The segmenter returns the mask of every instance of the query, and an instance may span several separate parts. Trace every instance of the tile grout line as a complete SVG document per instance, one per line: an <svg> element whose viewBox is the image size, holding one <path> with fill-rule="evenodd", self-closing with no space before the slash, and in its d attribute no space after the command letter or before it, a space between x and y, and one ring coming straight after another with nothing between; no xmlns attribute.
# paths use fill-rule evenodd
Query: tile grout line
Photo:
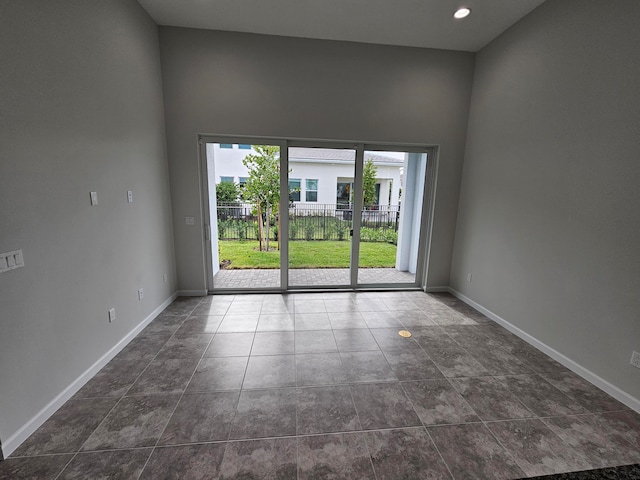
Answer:
<svg viewBox="0 0 640 480"><path fill-rule="evenodd" d="M518 467L525 475L527 477L531 477L524 469L521 464L504 445L497 436L491 429L483 419L479 417L485 429L489 432L491 436L503 450L507 455Z"/></svg>
<svg viewBox="0 0 640 480"><path fill-rule="evenodd" d="M606 413L625 412L630 411L627 409L605 410L592 411L583 407L585 412L576 413L561 415L553 415L539 416L532 411L521 401L519 396L515 396L509 387L501 382L514 396L515 400L534 415L530 418L510 418L490 420L486 420L478 415L479 422L467 422L448 424L431 425L429 426L423 424L420 419L421 426L409 427L393 427L364 430L360 424L360 430L356 431L330 432L320 432L312 434L298 434L298 415L297 408L295 417L296 427L296 432L294 436L270 437L239 439L236 441L251 441L270 438L276 439L281 438L296 438L296 479L300 476L298 468L300 450L299 445L300 438L310 437L318 435L343 435L351 433L359 433L365 435L370 432L411 428L421 428L426 430L430 440L438 453L449 473L453 477L451 470L444 460L443 456L431 435L428 428L444 425L455 425L480 424L490 432L491 436L514 463L519 468L524 471L519 463L507 449L490 427L490 425L507 422L512 422L534 420L540 421L548 428L547 424L543 420L549 418L581 418L601 416ZM135 447L127 448L94 450L83 452L82 449L86 442L105 421L106 419L121 402L125 398L143 395L149 395L145 393L128 395L132 388L139 379L148 369L151 364L155 361L162 350L170 339L175 338L176 330L160 348L147 365L126 390L124 394L117 399L114 405L107 413L97 426L87 437L87 438L77 451L69 452L71 456L69 460L55 477L57 479L68 469L70 464L80 455L84 453L90 454L123 450L150 449L150 453L139 474L142 475L149 463L152 456L157 448L160 448L159 443L179 405L183 398L187 393L187 387L192 380L199 364L205 358L205 354L211 343L218 333L217 331L222 321L221 321L200 358L200 360L193 371L172 412L154 446L150 447ZM577 403L574 396L561 390L546 379L548 373L553 371L541 371L539 372L537 368L529 373L492 374L489 370L486 375L468 375L465 377L448 377L443 374L443 378L472 411L475 412L468 402L456 388L453 382L458 378L479 378L486 377L490 378L527 376L545 383L555 390L563 394L562 398L566 398L573 403ZM343 384L349 388L350 395L358 420L361 424L360 414L358 411L353 395L352 387L361 384L394 383L400 385L401 389L416 415L415 407L405 391L403 383L415 383L433 379L425 379L409 380L402 382L398 379L393 381L382 381L350 382ZM255 327L253 339L238 396L238 402L243 391L245 391L244 384L248 369L248 365L251 358L257 332L257 326ZM472 358L485 368L483 363L463 345L457 340L447 334L446 330L442 325L436 324L435 326L444 331L460 349L468 354ZM554 439L557 437L562 444L570 447L572 452L579 458L585 460L584 455L575 450L568 444L554 431L550 429ZM226 457L226 453L227 446L230 442L229 438L237 412L237 403L236 407L227 438L224 442L225 446L220 466ZM203 303L202 298L180 324L183 325L190 318L197 307ZM210 441L208 442L193 442L182 445L199 444L213 444L222 443L222 441ZM297 362L294 361L294 375L296 382L296 391L304 386L297 386ZM342 384L331 383L324 385L309 385L305 387L324 387L338 386ZM368 444L366 444L373 470L374 476L377 477L373 463L373 458ZM333 339L337 347L336 330L328 319L331 326ZM431 361L433 361L425 348L418 342L419 349L424 352ZM378 349L383 355L388 366L390 366L386 354L378 344ZM294 333L293 337L294 347L294 355L298 355L295 351L295 313L294 315ZM342 366L342 353L339 348L337 352ZM61 455L56 454L33 455L33 457L39 457L55 455ZM114 398L112 397L86 397L86 399L97 398ZM365 321L367 331L371 334L371 329ZM625 445L633 446L625 437ZM436 369L441 373L440 367L434 362ZM452 307L447 306L447 309L456 312ZM416 304L422 312L423 306ZM258 315L258 324L262 311ZM167 445L167 447L174 446L181 446L179 445ZM248 392L256 389L247 389ZM476 324L476 326L482 326L482 324ZM417 326L407 328L419 328ZM328 300L323 298L324 303ZM501 342L500 348L504 347ZM295 311L295 301L294 303L294 313ZM458 314L464 316L462 312ZM402 322L402 326L407 327ZM377 344L379 342L374 338ZM180 316L185 314L175 315ZM264 302L261 307L262 310Z"/></svg>
<svg viewBox="0 0 640 480"><path fill-rule="evenodd" d="M484 421L482 422L499 444L504 449L527 476L527 477L531 477L531 475L527 474L519 462L512 455L493 431L488 424L493 423L536 420L541 422L551 433L556 438L573 453L586 462L585 464L591 465L588 458L578 451L571 445L566 442L544 422L538 417L533 418L507 419L492 421ZM566 472L554 472L550 475L555 475L563 473L568 473L572 471ZM548 475L550 474L545 473L533 475L535 476ZM567 416L559 416L557 417L548 417L551 418L564 418Z"/></svg>
<svg viewBox="0 0 640 480"><path fill-rule="evenodd" d="M359 422L361 430L357 432L362 434L363 436L366 435L365 431L363 427L362 421L360 417L360 413L356 404L351 386L352 385L347 385L355 412ZM365 439L365 446L367 450L372 470L375 478L377 479L377 476L374 464L373 463L373 458L371 454L371 450Z"/></svg>
<svg viewBox="0 0 640 480"><path fill-rule="evenodd" d="M125 391L117 400L111 409L107 413L96 427L86 439L80 447L77 453L79 453L89 439L99 428L104 423L107 418L116 408L122 401L127 395L127 394L140 378L147 370L153 361L155 360L159 353L173 335L172 334L153 357L146 366L129 386ZM114 398L112 397L105 397L108 398Z"/></svg>
<svg viewBox="0 0 640 480"><path fill-rule="evenodd" d="M103 424L106 419L120 403L131 387L147 369L149 364L155 359L162 347L154 356L149 363L141 372L127 389L124 394L118 397L105 396L91 397L86 397L78 398L78 400L82 400L105 399L109 398L110 399L115 398L117 399L113 406L109 410L98 424L91 432L75 452L43 454L37 455L29 455L14 457L15 458L24 458L48 456L65 454L74 455L55 478L57 479L75 458L78 454L82 452L82 448L97 429ZM95 452L92 450L88 451L88 453ZM161 312L156 318L163 314Z"/></svg>
<svg viewBox="0 0 640 480"><path fill-rule="evenodd" d="M60 471L54 478L54 480L57 480L64 472L69 466L74 459L78 456L79 452L80 451L76 451L65 465Z"/></svg>
<svg viewBox="0 0 640 480"><path fill-rule="evenodd" d="M253 348L258 325L260 320L260 316L262 308L262 303L261 305L260 311L258 314L258 320L256 324L256 328L253 333L252 345L247 356L247 363L244 370L242 381L240 384L240 387L238 391L238 399L235 405L233 416L230 423L229 430L226 436L224 451L220 463L221 468L223 464L227 453L227 449L230 442L235 441L231 439L231 435L235 421L242 396L242 395L245 390L243 387L251 357L251 352ZM229 309L235 300L235 295L234 298L229 307Z"/></svg>
<svg viewBox="0 0 640 480"><path fill-rule="evenodd" d="M142 475L146 469L153 455L158 447L158 445L166 429L179 405L181 401L184 396L189 384L193 378L197 370L198 366L204 357L206 351L213 340L215 333L214 333L207 346L203 351L199 361L195 365L194 369L181 394L166 422L155 443L151 449L151 451L148 457L137 478L139 479ZM198 303L191 311L181 325L189 318L202 301L202 298ZM156 358L159 353L156 354Z"/></svg>
<svg viewBox="0 0 640 480"><path fill-rule="evenodd" d="M87 437L80 447L73 455L73 456L65 466L55 478L57 480L69 466L72 461L82 452L82 449L88 440L98 429L105 421L108 416L113 412L115 408L119 405L133 385L137 382L141 375L146 371L149 366L155 359L164 346L175 333L175 331L167 340L137 377L131 385L127 389L124 394L120 396L111 408L92 432ZM153 320L157 319L164 312L160 312ZM149 459L153 452L152 448L149 457ZM196 305L191 311L192 311L198 306ZM186 314L187 319L190 314ZM103 397L106 398L114 398L112 397ZM175 315L179 317L183 315ZM181 324L185 322L186 318Z"/></svg>
<svg viewBox="0 0 640 480"><path fill-rule="evenodd" d="M428 428L425 426L424 428L432 444L436 450L439 456L450 475L452 480L456 480L456 479L451 470L451 469L445 460L438 446L431 435Z"/></svg>

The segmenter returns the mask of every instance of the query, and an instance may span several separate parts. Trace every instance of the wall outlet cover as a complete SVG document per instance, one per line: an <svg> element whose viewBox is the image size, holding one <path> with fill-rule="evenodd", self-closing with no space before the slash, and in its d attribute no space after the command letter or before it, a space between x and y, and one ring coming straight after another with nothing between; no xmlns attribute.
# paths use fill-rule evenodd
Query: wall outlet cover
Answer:
<svg viewBox="0 0 640 480"><path fill-rule="evenodd" d="M144 298L144 292L142 288L141 288L139 289L138 290L138 299L141 300Z"/></svg>
<svg viewBox="0 0 640 480"><path fill-rule="evenodd" d="M22 250L13 251L0 254L0 273L24 267L24 259L23 255Z"/></svg>

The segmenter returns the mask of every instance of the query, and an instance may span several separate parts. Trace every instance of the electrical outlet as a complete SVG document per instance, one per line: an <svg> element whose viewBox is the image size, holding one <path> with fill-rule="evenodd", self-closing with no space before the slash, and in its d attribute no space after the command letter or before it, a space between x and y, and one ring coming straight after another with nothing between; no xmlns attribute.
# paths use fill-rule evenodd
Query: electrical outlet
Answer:
<svg viewBox="0 0 640 480"><path fill-rule="evenodd" d="M127 202L129 203L133 203L133 193L130 189L128 192L127 190Z"/></svg>
<svg viewBox="0 0 640 480"><path fill-rule="evenodd" d="M168 279L168 275L166 274L167 273L163 274L163 283L166 283Z"/></svg>
<svg viewBox="0 0 640 480"><path fill-rule="evenodd" d="M116 313L115 308L111 308L108 312L108 315L109 323L112 323L116 318Z"/></svg>
<svg viewBox="0 0 640 480"><path fill-rule="evenodd" d="M472 279L472 275L473 274L469 273L467 275L467 282L470 283L471 283Z"/></svg>
<svg viewBox="0 0 640 480"><path fill-rule="evenodd" d="M139 289L138 290L138 299L141 300L144 298L144 292L142 288L141 288Z"/></svg>
<svg viewBox="0 0 640 480"><path fill-rule="evenodd" d="M7 271L12 270L19 268L24 267L24 259L23 255L22 250L13 251L0 254L0 273Z"/></svg>
<svg viewBox="0 0 640 480"><path fill-rule="evenodd" d="M630 362L630 364L638 368L640 368L640 353L635 351L633 351Z"/></svg>

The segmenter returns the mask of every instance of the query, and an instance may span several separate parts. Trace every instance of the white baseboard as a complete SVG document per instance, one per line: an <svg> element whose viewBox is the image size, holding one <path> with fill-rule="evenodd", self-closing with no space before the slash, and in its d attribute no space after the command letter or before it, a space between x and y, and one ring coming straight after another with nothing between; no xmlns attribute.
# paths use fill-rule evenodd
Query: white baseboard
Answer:
<svg viewBox="0 0 640 480"><path fill-rule="evenodd" d="M427 292L425 293L449 293L450 291L449 287L445 286L433 286L431 287L426 287L425 291Z"/></svg>
<svg viewBox="0 0 640 480"><path fill-rule="evenodd" d="M502 326L536 348L549 356L578 375L601 389L616 399L630 408L640 413L640 400L636 398L612 384L597 375L551 347L542 342L476 302L450 287L447 289L451 294L482 313L486 316Z"/></svg>
<svg viewBox="0 0 640 480"><path fill-rule="evenodd" d="M209 292L205 289L203 290L181 290L177 292L177 296L207 296Z"/></svg>
<svg viewBox="0 0 640 480"><path fill-rule="evenodd" d="M174 301L178 294L174 293L159 306L140 323L82 374L77 378L32 418L2 444L2 453L5 459L45 422L68 400L76 393L97 373L127 345L144 328L160 313L169 305Z"/></svg>

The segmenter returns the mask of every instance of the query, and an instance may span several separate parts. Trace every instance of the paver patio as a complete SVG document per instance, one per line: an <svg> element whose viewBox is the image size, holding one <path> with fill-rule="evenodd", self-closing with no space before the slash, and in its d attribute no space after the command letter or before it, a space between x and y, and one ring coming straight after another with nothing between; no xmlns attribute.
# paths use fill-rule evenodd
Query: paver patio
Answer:
<svg viewBox="0 0 640 480"><path fill-rule="evenodd" d="M280 287L280 269L239 269L237 270L221 270L214 276L214 289L268 288ZM289 271L289 286L322 286L349 285L350 270L346 268L326 268L324 269L293 269ZM366 268L359 270L358 283L369 284L383 284L412 283L416 280L413 273L399 271L394 268Z"/></svg>

